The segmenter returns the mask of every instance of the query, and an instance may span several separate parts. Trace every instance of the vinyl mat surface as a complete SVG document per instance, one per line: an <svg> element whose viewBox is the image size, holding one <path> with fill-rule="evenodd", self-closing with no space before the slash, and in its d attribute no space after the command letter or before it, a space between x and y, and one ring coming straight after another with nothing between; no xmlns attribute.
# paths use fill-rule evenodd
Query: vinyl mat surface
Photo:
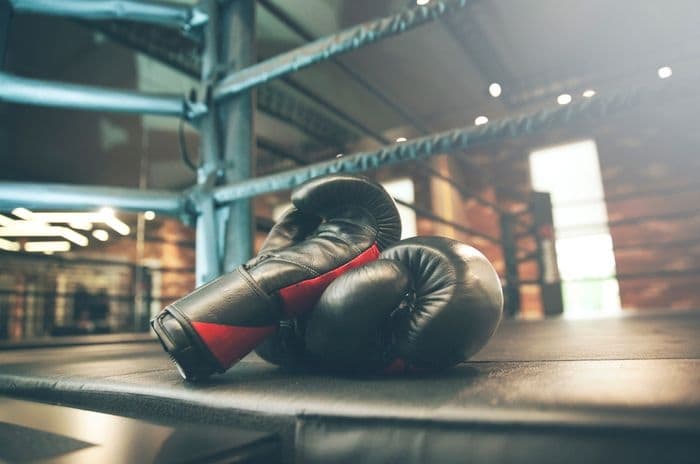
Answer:
<svg viewBox="0 0 700 464"><path fill-rule="evenodd" d="M505 321L489 345L471 361L441 374L409 377L336 377L307 372L286 372L251 356L225 374L196 385L183 383L156 342L112 344L26 349L0 352L0 390L2 394L165 422L220 424L277 433L283 438L285 460L304 462L385 462L396 459L402 462L562 462L589 462L608 457L619 462L695 461L700 452L700 312L685 312L578 321L560 319L528 322Z"/></svg>

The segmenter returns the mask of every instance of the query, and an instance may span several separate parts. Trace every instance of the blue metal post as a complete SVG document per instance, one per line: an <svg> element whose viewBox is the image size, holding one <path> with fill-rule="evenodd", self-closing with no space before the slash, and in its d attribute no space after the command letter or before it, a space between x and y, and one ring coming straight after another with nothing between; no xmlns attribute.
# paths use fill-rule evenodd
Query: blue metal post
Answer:
<svg viewBox="0 0 700 464"><path fill-rule="evenodd" d="M22 104L87 110L94 111L108 111L128 113L149 114L183 117L190 119L198 117L206 112L206 107L202 105L193 105L180 95L164 95L140 93L131 91L108 89L90 86L42 80L16 76L0 71L0 101L4 101Z"/></svg>
<svg viewBox="0 0 700 464"><path fill-rule="evenodd" d="M120 209L139 212L149 210L159 213L177 216L183 212L184 196L179 193L161 190L142 190L118 187L89 186L53 183L0 182L0 211L21 207L32 209L51 209L79 211L89 211L99 207L108 206Z"/></svg>
<svg viewBox="0 0 700 464"><path fill-rule="evenodd" d="M224 180L226 184L234 184L248 179L252 176L254 140L253 118L254 100L253 90L248 89L239 93L232 98L219 104L218 111L221 123L221 132L223 144ZM221 61L226 67L225 72L237 72L255 63L255 0L233 0L222 6L220 19L222 44L221 53ZM227 273L251 257L253 250L253 237L252 204L249 199L241 199L231 204L223 238L224 251L223 270Z"/></svg>
<svg viewBox="0 0 700 464"><path fill-rule="evenodd" d="M468 4L469 0L433 0L429 5L412 8L394 15L360 24L337 33L320 39L256 64L251 63L245 69L235 68L218 84L214 92L214 97L218 100L228 98L267 81L331 58L342 53L357 49L363 46L404 32L462 8ZM247 1L235 0L232 5Z"/></svg>

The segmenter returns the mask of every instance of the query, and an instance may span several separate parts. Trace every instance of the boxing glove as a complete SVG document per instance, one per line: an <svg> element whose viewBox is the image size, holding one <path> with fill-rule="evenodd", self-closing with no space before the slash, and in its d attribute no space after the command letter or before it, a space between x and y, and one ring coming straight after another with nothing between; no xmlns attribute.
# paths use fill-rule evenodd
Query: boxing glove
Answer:
<svg viewBox="0 0 700 464"><path fill-rule="evenodd" d="M280 319L299 316L313 307L323 291L337 276L350 269L377 258L382 250L399 239L401 231L399 215L393 200L381 186L365 178L345 175L311 179L292 193L293 207L271 231L258 256L231 272L201 287L162 310L150 323L184 379L199 379L224 371L249 352L266 337L275 332Z"/></svg>
<svg viewBox="0 0 700 464"><path fill-rule="evenodd" d="M286 366L305 364L343 372L393 371L447 368L467 359L483 347L495 331L502 315L503 297L499 278L489 261L476 249L454 240L441 237L415 237L401 242L383 251L379 259L349 271L338 278L325 290L314 310L306 316L281 326L276 335L265 342L261 349L264 358Z"/></svg>

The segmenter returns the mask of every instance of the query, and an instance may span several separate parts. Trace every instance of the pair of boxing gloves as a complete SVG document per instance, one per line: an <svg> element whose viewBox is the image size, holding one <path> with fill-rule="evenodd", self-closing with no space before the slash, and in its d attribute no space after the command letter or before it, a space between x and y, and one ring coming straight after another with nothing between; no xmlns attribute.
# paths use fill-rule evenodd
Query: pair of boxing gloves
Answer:
<svg viewBox="0 0 700 464"><path fill-rule="evenodd" d="M399 215L393 200L381 186L363 177L339 175L310 180L292 193L293 208L273 227L257 256L237 269L201 287L162 310L150 323L185 380L197 380L225 371L253 349L265 360L284 366L313 366L345 372L391 371L417 369L442 369L462 362L484 346L497 327L502 311L503 299L499 278L488 260L476 249L451 239L439 237L417 237L400 241L401 229Z"/></svg>

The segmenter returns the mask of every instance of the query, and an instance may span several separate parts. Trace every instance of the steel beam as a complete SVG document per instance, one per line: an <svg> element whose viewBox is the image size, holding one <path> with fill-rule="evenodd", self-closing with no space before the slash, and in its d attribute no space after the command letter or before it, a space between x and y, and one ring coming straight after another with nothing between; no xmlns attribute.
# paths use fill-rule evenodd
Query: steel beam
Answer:
<svg viewBox="0 0 700 464"><path fill-rule="evenodd" d="M313 106L307 104L291 93L283 90L278 85L270 84L256 88L256 99L257 107L268 115L278 120L286 123L299 130L309 137L322 144L339 148L349 141L357 138L355 131L350 130L344 125L338 123L334 118L328 117L328 113L320 111ZM300 86L296 85L290 79L284 78L280 79L289 85L296 91L313 100L318 102L304 93L304 89ZM323 109L332 111L328 106Z"/></svg>
<svg viewBox="0 0 700 464"><path fill-rule="evenodd" d="M378 150L358 153L330 161L322 162L276 174L269 175L216 188L213 193L217 203L222 204L271 192L291 189L312 178L339 172L361 172L412 160L419 160L442 154L451 154L468 149L477 144L481 144L505 138L534 134L550 128L565 125L572 122L595 121L608 114L630 108L639 104L643 98L660 98L659 88L650 88L635 89L607 97L600 97L552 109L547 109L531 114L493 121L481 126L472 126L455 129L379 148Z"/></svg>
<svg viewBox="0 0 700 464"><path fill-rule="evenodd" d="M184 205L183 197L178 193L160 190L141 190L126 188L87 186L81 186L65 184L8 182L0 182L0 210L9 211L18 207L23 207L31 209L54 209L84 211L106 206L124 210L137 211L151 210L157 213L173 215L178 215L183 211Z"/></svg>
<svg viewBox="0 0 700 464"><path fill-rule="evenodd" d="M391 141L379 133L371 129L361 122L323 98L317 95L301 84L292 79L287 76L280 79L291 87L291 88L320 105L337 117L352 126L365 135L384 145L390 145ZM472 198L479 203L500 212L500 208L494 203L484 199L453 180L440 174L436 171L427 163L422 163L421 172L429 176L438 178L449 183L454 188L465 198ZM484 169L474 163L463 157L459 160L464 160L469 166L483 173ZM422 126L417 126L410 119L409 121L414 127L425 134L429 133L426 128Z"/></svg>
<svg viewBox="0 0 700 464"><path fill-rule="evenodd" d="M208 19L207 15L198 8L178 5L144 1L124 0L9 0L17 13L33 13L77 18L87 20L125 20L149 23L180 28L187 31L205 24Z"/></svg>
<svg viewBox="0 0 700 464"><path fill-rule="evenodd" d="M355 82L410 124L424 136L431 132L426 126L361 75L337 58L332 58L331 62L335 64ZM322 106L336 116L378 142L383 145L387 145L391 143L386 137L375 131L302 85L289 76L285 76L280 79L295 90L316 103ZM317 38L308 30L292 18L281 8L269 0L257 0L261 5L278 20L306 41L312 41ZM423 163L422 169L426 171L430 176L437 177L448 182L465 197L474 198L477 202L501 212L495 204L480 197L475 192L470 192L450 179L446 178L438 173L427 163ZM465 158L460 158L472 168L483 174L484 170L475 163Z"/></svg>
<svg viewBox="0 0 700 464"><path fill-rule="evenodd" d="M254 152L254 130L253 126L254 104L254 93L250 90L239 93L227 101L218 103L218 112L221 123L221 131L223 143L224 178L225 184L233 184L244 181L252 177ZM223 66L230 66L227 71L236 73L241 70L254 68L255 58L255 0L237 0L222 5L220 23L222 44L220 61ZM249 259L253 252L253 223L252 204L249 199L240 199L231 203L223 238L224 251L223 262L223 271L228 272Z"/></svg>
<svg viewBox="0 0 700 464"><path fill-rule="evenodd" d="M264 137L258 136L256 142L257 148L264 150L279 158L289 160L298 165L305 165L309 163L298 155L291 153L284 147L275 143L271 140Z"/></svg>
<svg viewBox="0 0 700 464"><path fill-rule="evenodd" d="M154 30L143 25L131 23L107 22L109 23L92 23L91 27L103 33L115 42L143 53L178 71L196 79L202 78L202 58L200 54L207 55L198 50L197 43L174 32L165 35L162 30L157 34L150 34ZM325 113L306 103L280 86L268 85L257 88L256 99L257 109L299 130L317 142L338 147L355 136L355 132L331 118ZM214 23L213 14L210 14L210 24Z"/></svg>
<svg viewBox="0 0 700 464"><path fill-rule="evenodd" d="M0 101L32 105L99 111L164 115L192 119L206 112L206 106L197 104L190 104L185 98L175 95L159 95L107 89L95 87L18 77L4 72L0 72Z"/></svg>
<svg viewBox="0 0 700 464"><path fill-rule="evenodd" d="M328 37L322 38L303 46L241 70L236 70L221 81L214 91L214 97L218 100L231 97L236 94L272 79L295 71L374 42L403 32L426 23L466 5L469 0L453 0L439 1L435 0L426 6L416 7L388 17L364 23Z"/></svg>

